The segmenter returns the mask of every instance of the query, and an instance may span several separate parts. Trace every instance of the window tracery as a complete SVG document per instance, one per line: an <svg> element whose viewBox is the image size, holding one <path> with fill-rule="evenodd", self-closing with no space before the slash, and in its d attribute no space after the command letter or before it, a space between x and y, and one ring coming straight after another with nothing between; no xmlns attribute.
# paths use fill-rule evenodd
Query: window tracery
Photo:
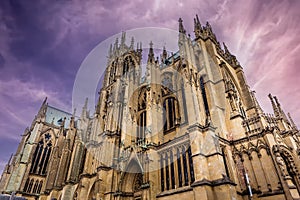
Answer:
<svg viewBox="0 0 300 200"><path fill-rule="evenodd" d="M47 171L47 168L49 160L51 154L52 146L51 135L48 133L47 133L43 136L45 137L41 139L37 146L33 155L32 163L31 166L30 173L41 175L46 175Z"/></svg>
<svg viewBox="0 0 300 200"><path fill-rule="evenodd" d="M160 168L161 186L161 191L173 189L175 189L179 187L186 186L194 182L195 181L193 164L192 157L192 153L190 148L185 146L186 145L179 145L161 153L160 156L160 162L161 170Z"/></svg>

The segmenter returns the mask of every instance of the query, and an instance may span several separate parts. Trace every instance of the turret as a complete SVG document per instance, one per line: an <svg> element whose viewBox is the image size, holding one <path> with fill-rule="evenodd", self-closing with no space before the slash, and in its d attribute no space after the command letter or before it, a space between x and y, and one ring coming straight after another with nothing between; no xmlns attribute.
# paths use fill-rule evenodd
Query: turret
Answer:
<svg viewBox="0 0 300 200"><path fill-rule="evenodd" d="M298 130L296 125L293 120L290 114L291 113L288 113L288 117L293 129L296 130Z"/></svg>
<svg viewBox="0 0 300 200"><path fill-rule="evenodd" d="M155 60L153 48L153 45L152 40L149 45L150 45L148 56L148 61L146 62L150 63L154 63Z"/></svg>
<svg viewBox="0 0 300 200"><path fill-rule="evenodd" d="M274 98L274 99L279 112L281 117L286 121L288 121L286 115L282 109L280 104L279 101L275 95Z"/></svg>
<svg viewBox="0 0 300 200"><path fill-rule="evenodd" d="M184 29L183 22L182 18L179 18L178 23L179 21L179 33L186 34L186 30Z"/></svg>
<svg viewBox="0 0 300 200"><path fill-rule="evenodd" d="M268 96L271 102L274 114L276 117L280 117L280 114L278 109L275 103L272 95L270 93Z"/></svg>
<svg viewBox="0 0 300 200"><path fill-rule="evenodd" d="M86 98L85 103L82 109L81 119L85 119L89 117L89 113L87 109L88 107L87 108L88 104L88 98Z"/></svg>
<svg viewBox="0 0 300 200"><path fill-rule="evenodd" d="M194 29L195 37L197 38L201 36L201 32L203 31L202 28L201 24L199 20L198 16L197 14L195 19L194 17Z"/></svg>
<svg viewBox="0 0 300 200"><path fill-rule="evenodd" d="M161 62L164 63L168 56L168 54L164 45L163 50L161 57Z"/></svg>

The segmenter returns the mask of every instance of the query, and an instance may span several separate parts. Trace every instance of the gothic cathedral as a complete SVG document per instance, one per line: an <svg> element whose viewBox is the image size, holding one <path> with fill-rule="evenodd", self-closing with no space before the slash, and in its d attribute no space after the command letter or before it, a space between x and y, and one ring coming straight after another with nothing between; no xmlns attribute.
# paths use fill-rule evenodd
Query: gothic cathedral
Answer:
<svg viewBox="0 0 300 200"><path fill-rule="evenodd" d="M152 41L149 48L145 75L142 75L142 48L139 42L136 49L133 40L129 46L125 42L125 34L109 49L107 66L95 111L90 115L86 103L79 117L48 105L45 99L30 127L26 129L16 152L6 166L0 180L0 198L12 195L21 199L60 200L166 200L170 199L219 200L233 200L262 199L267 200L300 199L300 151L299 132L290 115L285 113L276 97L269 94L274 113L268 114L264 112L247 84L242 67L225 45L221 47L209 23L202 27L197 15L194 21L194 39L187 35L181 19L179 21L178 51L171 54L163 49L159 58L155 56Z"/></svg>

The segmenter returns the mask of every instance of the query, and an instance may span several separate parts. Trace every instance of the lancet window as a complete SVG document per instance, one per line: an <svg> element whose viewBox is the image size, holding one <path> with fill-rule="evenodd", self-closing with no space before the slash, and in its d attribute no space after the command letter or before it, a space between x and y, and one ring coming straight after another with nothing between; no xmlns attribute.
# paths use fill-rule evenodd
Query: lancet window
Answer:
<svg viewBox="0 0 300 200"><path fill-rule="evenodd" d="M161 153L160 158L160 163L161 167L160 172L161 187L161 191L162 191L179 188L180 187L189 185L195 181L194 174L194 169L193 165L191 149L184 146L180 146L180 147L173 148L163 153Z"/></svg>
<svg viewBox="0 0 300 200"><path fill-rule="evenodd" d="M51 154L52 146L51 136L48 132L47 134L45 134L43 139L41 140L40 141L36 147L35 151L33 155L32 162L31 166L30 173L41 175L46 175L47 171L47 167L49 162L49 159Z"/></svg>
<svg viewBox="0 0 300 200"><path fill-rule="evenodd" d="M166 98L163 103L164 117L164 131L170 130L171 129L175 127L176 116L175 111L176 113L175 106L175 98L171 97L167 98Z"/></svg>

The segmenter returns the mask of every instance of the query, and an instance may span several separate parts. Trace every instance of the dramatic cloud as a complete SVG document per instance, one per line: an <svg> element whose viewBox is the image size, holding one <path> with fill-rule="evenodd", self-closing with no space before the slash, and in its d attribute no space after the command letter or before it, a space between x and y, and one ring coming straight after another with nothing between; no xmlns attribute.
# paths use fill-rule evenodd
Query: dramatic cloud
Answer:
<svg viewBox="0 0 300 200"><path fill-rule="evenodd" d="M300 1L296 0L271 1L249 0L240 1L234 0L213 0L209 1L199 0L155 0L151 1L133 0L118 1L114 0L62 0L58 1L38 0L27 1L17 0L1 0L0 6L0 101L2 109L0 111L0 149L0 171L12 152L14 152L24 129L29 126L43 100L47 95L50 104L71 112L71 101L72 89L76 73L85 56L100 42L112 35L124 30L148 26L163 27L177 30L179 16L183 18L185 27L193 37L193 16L198 14L203 23L210 22L220 42L225 41L231 52L236 55L244 68L249 84L252 89L256 91L258 99L267 112L271 112L267 96L269 92L278 97L284 109L290 112L299 126L300 119L300 83L298 65L300 61L300 31L299 23L300 19Z"/></svg>

